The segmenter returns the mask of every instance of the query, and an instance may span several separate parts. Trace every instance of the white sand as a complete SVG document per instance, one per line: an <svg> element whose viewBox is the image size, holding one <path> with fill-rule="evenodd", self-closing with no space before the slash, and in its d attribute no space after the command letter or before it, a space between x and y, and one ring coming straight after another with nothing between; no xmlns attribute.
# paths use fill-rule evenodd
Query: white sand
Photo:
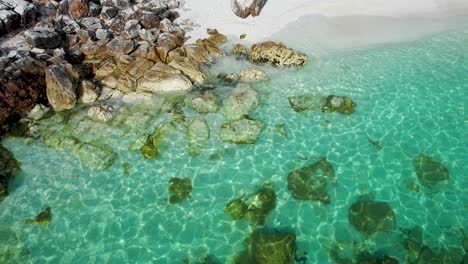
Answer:
<svg viewBox="0 0 468 264"><path fill-rule="evenodd" d="M192 41L206 36L206 28L215 28L234 39L238 39L239 34L247 33L246 44L268 39L278 39L299 48L319 50L338 49L377 43L397 41L433 33L452 28L468 21L468 0L269 0L259 16L242 19L234 15L230 6L230 0L185 0L182 13L182 19L188 18L200 26L188 33Z"/></svg>

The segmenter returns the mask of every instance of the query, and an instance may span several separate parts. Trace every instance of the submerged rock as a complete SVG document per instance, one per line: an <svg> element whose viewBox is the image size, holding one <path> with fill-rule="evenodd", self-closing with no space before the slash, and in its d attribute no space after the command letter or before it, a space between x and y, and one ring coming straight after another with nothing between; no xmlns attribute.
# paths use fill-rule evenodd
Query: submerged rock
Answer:
<svg viewBox="0 0 468 264"><path fill-rule="evenodd" d="M356 105L353 100L347 97L343 96L342 96L331 95L327 96L322 107L322 111L325 112L329 111L332 112L338 112L342 114L352 114Z"/></svg>
<svg viewBox="0 0 468 264"><path fill-rule="evenodd" d="M145 159L157 159L159 156L159 148L161 143L164 138L168 136L173 132L175 128L174 127L171 123L166 123L154 129L153 134L148 137L145 144L140 148L140 151Z"/></svg>
<svg viewBox="0 0 468 264"><path fill-rule="evenodd" d="M240 79L243 81L264 81L268 80L268 78L265 72L259 69L253 67L242 70L240 73Z"/></svg>
<svg viewBox="0 0 468 264"><path fill-rule="evenodd" d="M417 176L420 183L425 186L433 186L437 184L449 180L449 174L448 169L439 162L433 159L429 156L425 154L421 154L413 160L413 165Z"/></svg>
<svg viewBox="0 0 468 264"><path fill-rule="evenodd" d="M369 236L381 231L390 231L394 229L395 225L395 217L393 209L385 202L381 202L360 200L356 202L349 208L348 213L348 220L350 224L365 236Z"/></svg>
<svg viewBox="0 0 468 264"><path fill-rule="evenodd" d="M24 222L27 224L35 224L48 225L52 219L51 207L47 207L42 211L33 219L29 219Z"/></svg>
<svg viewBox="0 0 468 264"><path fill-rule="evenodd" d="M235 199L228 202L228 203L225 208L225 213L230 216L232 220L238 220L242 219L247 212L248 208L248 206L244 200L240 199Z"/></svg>
<svg viewBox="0 0 468 264"><path fill-rule="evenodd" d="M187 198L191 198L192 185L192 181L188 178L173 178L169 180L169 186L168 190L170 194L169 201L172 204L178 203Z"/></svg>
<svg viewBox="0 0 468 264"><path fill-rule="evenodd" d="M109 146L102 144L99 145L90 143L81 143L76 146L73 150L73 154L83 163L89 167L93 169L105 170L111 166L118 157L118 155L114 152L112 150Z"/></svg>
<svg viewBox="0 0 468 264"><path fill-rule="evenodd" d="M300 200L317 200L326 204L330 203L330 198L327 192L327 188L329 180L336 181L335 171L330 163L324 158L309 166L291 172L288 176L288 190L295 199Z"/></svg>
<svg viewBox="0 0 468 264"><path fill-rule="evenodd" d="M243 118L243 119L224 124L221 127L220 132L220 136L223 141L228 142L239 144L253 144L256 142L257 138L261 131L263 125L261 121L253 120L247 118Z"/></svg>
<svg viewBox="0 0 468 264"><path fill-rule="evenodd" d="M189 153L192 156L196 156L201 153L208 143L210 135L210 131L208 125L206 121L201 119L194 119L189 125L187 129L187 138Z"/></svg>
<svg viewBox="0 0 468 264"><path fill-rule="evenodd" d="M251 114L259 105L258 94L255 90L246 85L242 85L234 89L232 93L228 97L224 103L224 116L229 120L236 120L242 118L243 116Z"/></svg>
<svg viewBox="0 0 468 264"><path fill-rule="evenodd" d="M463 248L448 247L447 249L432 249L428 246L424 246L420 251L416 264L442 264L463 263L464 257Z"/></svg>
<svg viewBox="0 0 468 264"><path fill-rule="evenodd" d="M8 195L8 184L10 179L16 175L19 171L20 163L15 159L13 154L7 149L0 145L0 199L1 199Z"/></svg>
<svg viewBox="0 0 468 264"><path fill-rule="evenodd" d="M307 95L298 96L290 97L288 98L290 105L295 112L317 111L321 109L323 101L323 97L321 96L309 94Z"/></svg>
<svg viewBox="0 0 468 264"><path fill-rule="evenodd" d="M211 92L207 91L209 92L206 92L202 95L193 97L188 104L199 113L205 114L206 113L214 113L218 111L220 107L220 101L219 97L215 94Z"/></svg>
<svg viewBox="0 0 468 264"><path fill-rule="evenodd" d="M107 122L113 119L116 110L113 106L109 105L96 105L98 106L93 106L89 108L87 115L87 116L96 121Z"/></svg>
<svg viewBox="0 0 468 264"><path fill-rule="evenodd" d="M301 66L305 65L308 61L308 57L304 54L294 51L283 44L279 42L268 41L252 45L250 53L250 59L255 62L267 62L275 66L281 66L285 67L292 66Z"/></svg>
<svg viewBox="0 0 468 264"><path fill-rule="evenodd" d="M280 232L268 232L257 230L252 234L252 242L250 248L250 250L254 263L261 264L290 264L294 263L294 257L297 249L296 242L296 236L294 233Z"/></svg>

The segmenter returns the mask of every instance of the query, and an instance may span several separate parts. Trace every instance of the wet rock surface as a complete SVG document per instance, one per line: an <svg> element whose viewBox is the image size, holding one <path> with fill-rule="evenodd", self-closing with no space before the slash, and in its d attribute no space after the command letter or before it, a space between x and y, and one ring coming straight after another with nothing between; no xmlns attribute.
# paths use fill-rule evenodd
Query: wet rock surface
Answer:
<svg viewBox="0 0 468 264"><path fill-rule="evenodd" d="M252 61L261 63L266 62L274 66L288 67L291 66L301 66L305 65L308 61L308 57L304 54L294 51L283 44L279 42L268 41L252 45L249 56Z"/></svg>
<svg viewBox="0 0 468 264"><path fill-rule="evenodd" d="M390 231L394 229L396 224L395 219L395 215L393 210L388 203L382 202L361 200L356 202L352 204L348 211L348 220L350 224L365 236L370 236L378 232L386 231Z"/></svg>
<svg viewBox="0 0 468 264"><path fill-rule="evenodd" d="M449 173L448 169L439 162L435 160L427 154L421 154L413 160L413 164L415 172L419 181L422 185L430 187L449 180Z"/></svg>
<svg viewBox="0 0 468 264"><path fill-rule="evenodd" d="M330 197L327 192L328 181L332 181L336 183L336 179L335 172L332 165L324 158L309 166L291 172L288 176L288 190L295 199L300 200L317 200L326 204L330 203Z"/></svg>

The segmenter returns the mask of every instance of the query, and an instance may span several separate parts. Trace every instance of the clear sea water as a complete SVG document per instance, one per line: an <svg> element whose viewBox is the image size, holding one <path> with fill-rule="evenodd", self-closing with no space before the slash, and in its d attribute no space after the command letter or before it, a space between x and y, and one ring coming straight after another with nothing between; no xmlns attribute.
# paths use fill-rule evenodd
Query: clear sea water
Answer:
<svg viewBox="0 0 468 264"><path fill-rule="evenodd" d="M277 207L268 218L266 227L296 232L299 251L307 253L308 263L332 263L325 249L336 240L350 244L352 240L361 243L371 252L383 252L404 262L405 252L402 243L402 229L420 226L424 229L424 243L432 247L461 247L461 227L468 231L467 122L466 110L468 99L468 31L455 31L436 35L415 41L338 52L319 57L309 54L311 63L299 70L280 70L263 67L269 73L270 81L254 85L260 95L261 106L251 116L265 123L256 145L223 144L218 137L219 126L224 122L222 113L202 115L184 107L187 121L200 116L208 121L211 131L210 146L197 157L190 157L187 150L185 126L178 125L175 133L163 142L160 160L145 160L139 152L130 152L126 149L139 134L151 132L158 123L169 118L168 114L158 114L156 105L144 108L123 108L111 123L104 124L82 119L83 113L74 113L69 123L82 138L107 143L119 154L119 159L106 171L90 170L70 153L47 147L43 142L17 138L5 138L3 143L21 163L21 173L10 184L11 193L0 205L0 254L6 263L97 263L182 263L187 260L194 262L207 255L214 255L222 264L243 248L243 241L253 230L246 221L232 221L224 212L225 204L231 199L250 194L266 182L271 182L277 194ZM325 156L335 168L338 183L329 187L331 203L326 205L316 201L296 201L287 190L287 176L289 172L308 165L319 156ZM397 228L393 231L381 233L366 239L348 223L347 215L349 206L363 196L389 203L395 212ZM356 112L350 116L318 112L296 113L289 106L288 97L308 93L346 95L357 103ZM451 180L435 188L427 188L419 184L411 161L421 153L427 153L448 168ZM167 203L168 180L173 177L187 177L193 180L192 198L175 205ZM46 206L52 207L53 218L48 227L24 224L25 219L32 218ZM249 63L227 58L212 67L213 73L238 71ZM143 113L149 117L148 123L135 124L135 117ZM219 87L214 91L224 98L229 92L230 87ZM126 162L131 163L130 176L126 177L121 165ZM288 138L284 138L276 127L285 123ZM381 143L380 152L368 142L368 137ZM64 125L53 121L49 121L58 130Z"/></svg>

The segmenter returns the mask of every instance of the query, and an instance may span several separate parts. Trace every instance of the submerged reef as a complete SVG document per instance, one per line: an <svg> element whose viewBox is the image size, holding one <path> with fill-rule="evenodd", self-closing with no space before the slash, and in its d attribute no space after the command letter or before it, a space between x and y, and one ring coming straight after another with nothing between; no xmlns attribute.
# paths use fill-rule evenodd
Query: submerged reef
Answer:
<svg viewBox="0 0 468 264"><path fill-rule="evenodd" d="M288 190L295 199L300 200L317 200L326 204L330 203L330 198L327 192L327 187L330 180L336 183L336 179L335 172L332 165L324 158L321 158L320 160L307 167L301 168L292 172L288 176Z"/></svg>
<svg viewBox="0 0 468 264"><path fill-rule="evenodd" d="M228 202L225 208L225 213L230 216L232 220L239 220L245 218L249 222L254 225L261 225L265 224L266 219L271 211L276 207L276 195L271 184L265 184L262 188L258 190L255 194L249 197L245 198L240 198L234 199Z"/></svg>
<svg viewBox="0 0 468 264"><path fill-rule="evenodd" d="M42 211L33 219L29 219L24 222L27 224L35 224L48 225L52 219L51 207L47 207Z"/></svg>
<svg viewBox="0 0 468 264"><path fill-rule="evenodd" d="M169 180L169 185L168 190L170 195L169 198L169 202L172 204L178 203L182 201L187 198L191 197L192 185L192 181L188 178L173 178Z"/></svg>
<svg viewBox="0 0 468 264"><path fill-rule="evenodd" d="M365 236L371 236L377 232L394 230L396 224L395 215L393 210L388 203L384 202L372 201L364 200L360 200L351 205L348 211L348 220L351 225Z"/></svg>
<svg viewBox="0 0 468 264"><path fill-rule="evenodd" d="M413 165L418 179L421 184L427 187L430 187L442 182L449 180L449 173L448 169L439 162L435 160L426 154L421 154L413 160Z"/></svg>
<svg viewBox="0 0 468 264"><path fill-rule="evenodd" d="M345 96L341 96L331 95L324 97L319 95L309 94L305 94L307 95L289 97L288 99L290 104L292 108L295 112L299 112L316 111L320 110L323 112L337 112L343 114L353 114L356 105L354 101L349 98Z"/></svg>
<svg viewBox="0 0 468 264"><path fill-rule="evenodd" d="M353 100L347 97L343 96L330 95L326 97L321 109L324 112L337 112L343 114L352 114L356 105Z"/></svg>
<svg viewBox="0 0 468 264"><path fill-rule="evenodd" d="M6 196L8 195L8 186L9 180L13 177L18 174L20 166L20 164L14 157L13 153L12 153L7 149L0 145L0 200Z"/></svg>

